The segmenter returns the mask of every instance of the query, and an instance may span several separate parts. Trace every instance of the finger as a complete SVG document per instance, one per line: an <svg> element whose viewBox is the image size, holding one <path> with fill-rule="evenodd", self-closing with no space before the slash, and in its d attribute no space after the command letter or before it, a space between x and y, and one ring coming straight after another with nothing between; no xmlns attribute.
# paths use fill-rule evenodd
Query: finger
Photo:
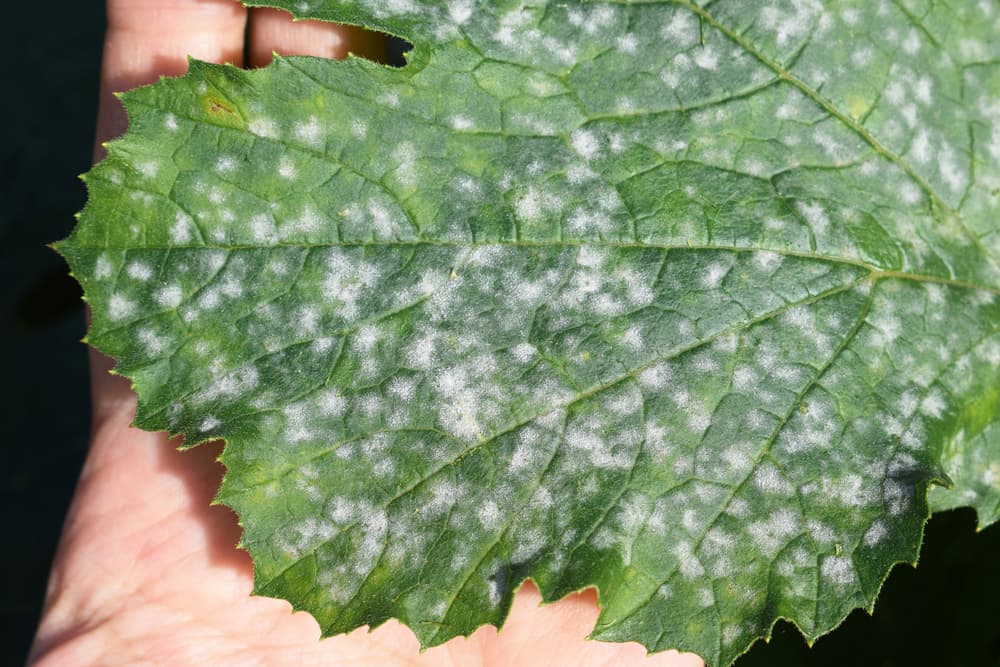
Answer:
<svg viewBox="0 0 1000 667"><path fill-rule="evenodd" d="M318 21L293 21L290 14L276 9L255 9L251 14L249 36L249 64L254 67L266 66L271 60L274 52L284 55L309 55L342 60L351 52L380 62L386 61L387 41L384 35L357 27L334 24Z"/></svg>
<svg viewBox="0 0 1000 667"><path fill-rule="evenodd" d="M98 120L96 156L101 157L99 144L121 134L126 128L126 118L120 104L113 94L155 81L160 75L178 75L186 72L188 55L204 60L242 65L246 11L239 3L232 0L107 0L108 28L104 47Z"/></svg>

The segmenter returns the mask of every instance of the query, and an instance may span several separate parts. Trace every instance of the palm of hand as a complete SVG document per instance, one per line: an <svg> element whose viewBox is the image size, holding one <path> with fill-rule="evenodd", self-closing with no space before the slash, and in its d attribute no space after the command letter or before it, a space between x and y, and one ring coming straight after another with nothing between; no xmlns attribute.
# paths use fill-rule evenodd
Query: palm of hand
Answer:
<svg viewBox="0 0 1000 667"><path fill-rule="evenodd" d="M91 448L67 521L50 581L46 607L30 661L41 667L87 665L265 665L269 667L320 665L465 665L701 665L696 656L667 653L646 657L642 646L583 641L598 615L594 591L584 592L542 609L537 589L527 584L520 590L503 633L484 627L467 639L459 638L421 654L416 640L408 629L392 621L369 634L364 630L318 642L319 627L308 614L293 614L287 601L251 597L252 567L249 555L235 548L241 531L231 510L211 504L224 470L216 460L221 447L209 444L181 454L162 436L128 428L136 403L126 381L108 376L109 360L91 354L94 425ZM242 62L245 12L232 0L108 0L109 32L106 43L98 133L100 140L121 132L125 120L111 93L169 74L182 73L188 52L206 60ZM331 26L293 26L283 15L259 13L251 25L250 63L266 63L272 51L337 56L357 47L350 33Z"/></svg>

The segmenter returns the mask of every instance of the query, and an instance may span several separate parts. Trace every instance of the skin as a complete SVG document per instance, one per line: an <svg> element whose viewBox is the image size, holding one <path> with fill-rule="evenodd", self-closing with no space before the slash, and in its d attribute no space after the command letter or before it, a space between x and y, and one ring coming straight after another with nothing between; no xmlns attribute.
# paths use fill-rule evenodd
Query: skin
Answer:
<svg viewBox="0 0 1000 667"><path fill-rule="evenodd" d="M43 615L28 663L40 667L172 665L357 666L431 665L435 666L636 665L663 667L695 667L703 664L695 655L670 652L649 656L639 644L610 644L584 640L598 616L596 596L591 589L541 608L538 590L528 582L518 593L502 634L489 627L421 653L412 632L393 620L370 633L365 629L319 641L319 627L311 615L294 613L286 601L252 596L252 563L248 554L235 548L241 534L235 516L227 507L210 505L225 469L217 460L222 446L216 443L181 452L162 435L129 428L137 402L125 379L108 374L113 362L90 351L93 414L91 446L67 518L49 582ZM267 65L273 52L338 58L350 51L376 56L384 45L356 29L310 22L292 23L287 14L271 10L246 10L231 0L108 0L109 27L105 42L95 159L103 155L100 143L125 131L127 120L113 93L156 80L157 76L183 74L188 54L204 60L242 65L245 52L252 67Z"/></svg>

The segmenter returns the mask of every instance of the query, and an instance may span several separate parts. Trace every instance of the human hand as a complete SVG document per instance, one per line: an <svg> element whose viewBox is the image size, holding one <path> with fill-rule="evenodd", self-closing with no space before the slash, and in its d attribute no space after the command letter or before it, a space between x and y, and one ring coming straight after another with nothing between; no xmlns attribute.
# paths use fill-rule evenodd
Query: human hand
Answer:
<svg viewBox="0 0 1000 667"><path fill-rule="evenodd" d="M210 506L223 474L217 442L182 453L162 435L129 428L136 401L125 379L109 375L111 361L91 351L93 426L91 447L67 520L49 585L45 609L29 662L40 667L88 665L227 665L379 665L624 665L693 666L702 664L695 656L664 653L647 658L641 645L590 642L583 639L597 618L596 596L590 590L541 609L537 589L526 584L516 596L510 617L501 634L488 627L420 654L417 641L406 627L391 621L369 634L363 629L319 642L319 625L305 613L292 614L288 602L252 596L252 568L249 556L236 548L240 533L234 514L223 506ZM125 131L125 116L112 93L185 71L187 56L242 65L245 52L252 67L267 64L273 52L341 57L348 51L371 53L379 47L359 30L314 23L293 24L286 15L270 10L253 10L245 46L246 11L234 0L109 0L96 156L100 157L100 142Z"/></svg>

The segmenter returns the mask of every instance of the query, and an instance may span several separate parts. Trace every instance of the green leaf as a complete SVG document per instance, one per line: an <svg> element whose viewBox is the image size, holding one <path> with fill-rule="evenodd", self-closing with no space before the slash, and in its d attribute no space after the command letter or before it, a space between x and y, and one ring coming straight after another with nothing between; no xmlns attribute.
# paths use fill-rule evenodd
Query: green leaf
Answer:
<svg viewBox="0 0 1000 667"><path fill-rule="evenodd" d="M89 343L116 357L140 396L136 425L185 435L189 444L224 437L228 472L218 498L240 514L259 594L282 597L314 615L327 635L399 617L429 646L503 620L519 582L532 577L548 601L596 585L603 609L593 637L697 652L712 664L728 664L783 617L812 640L836 626L853 607L870 607L891 565L917 557L931 483L955 483L933 494L935 508L974 503L984 524L998 518L1000 330L997 201L1000 184L1000 12L993 2L558 2L266 1L305 17L352 22L403 35L416 45L408 66L396 70L361 60L282 59L253 73L193 61L188 74L125 95L133 127L86 178L91 197L74 234L59 245L94 307Z"/></svg>

